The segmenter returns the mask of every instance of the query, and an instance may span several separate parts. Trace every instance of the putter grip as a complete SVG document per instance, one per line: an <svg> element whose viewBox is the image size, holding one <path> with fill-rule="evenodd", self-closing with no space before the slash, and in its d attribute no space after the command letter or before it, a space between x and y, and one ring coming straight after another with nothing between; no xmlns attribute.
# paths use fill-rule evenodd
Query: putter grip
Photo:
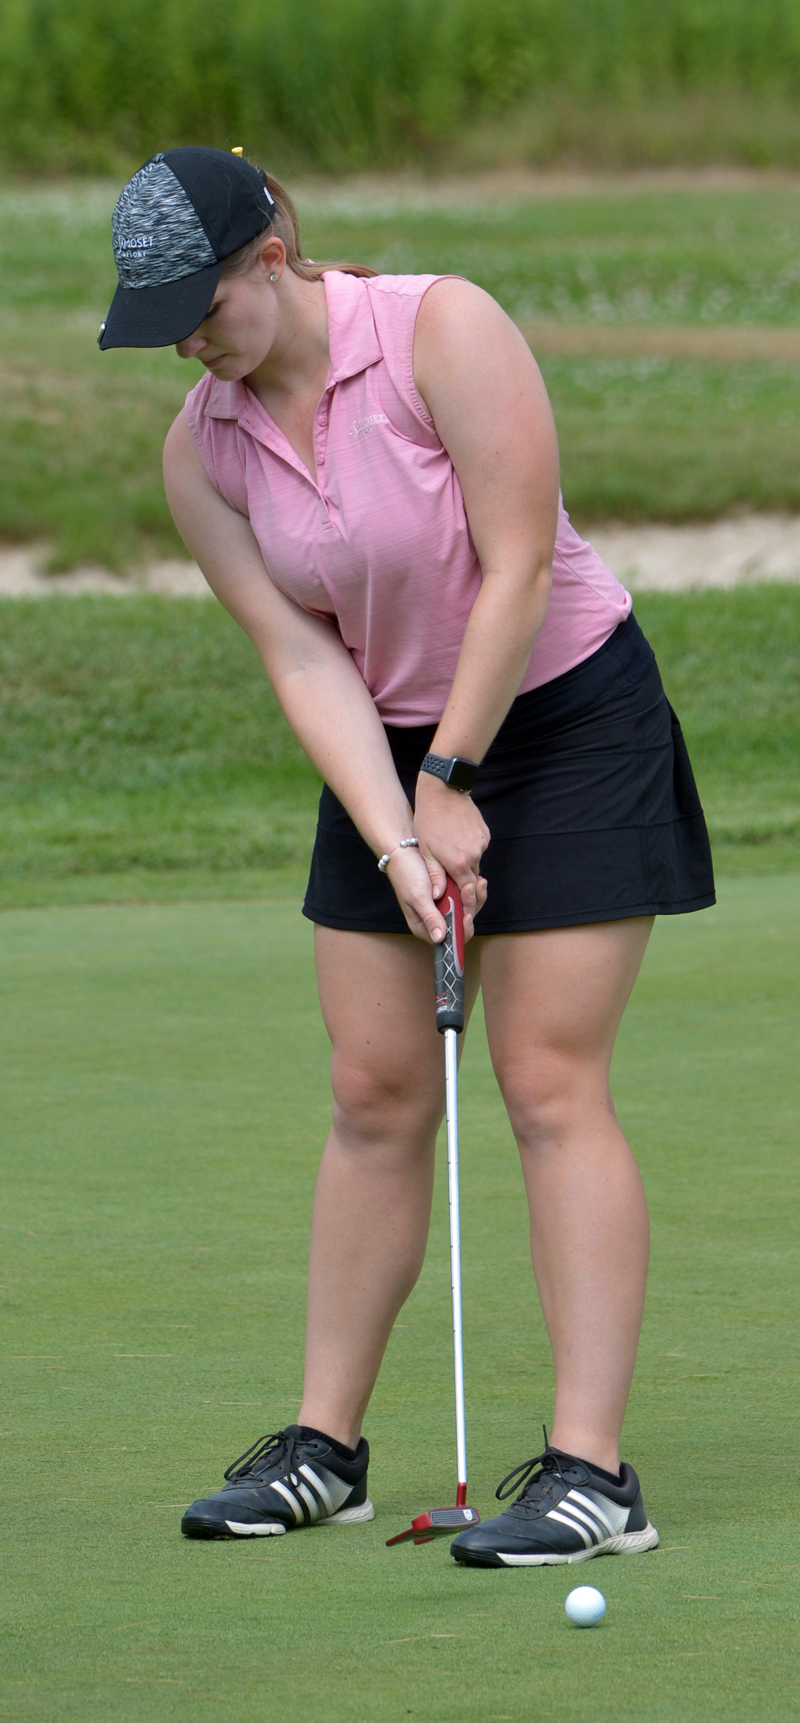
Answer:
<svg viewBox="0 0 800 1723"><path fill-rule="evenodd" d="M437 1029L441 1033L451 1028L460 1033L464 1026L464 948L463 913L460 892L451 877L447 874L445 889L441 897L436 900L437 906L444 917L446 925L445 939L434 950Z"/></svg>

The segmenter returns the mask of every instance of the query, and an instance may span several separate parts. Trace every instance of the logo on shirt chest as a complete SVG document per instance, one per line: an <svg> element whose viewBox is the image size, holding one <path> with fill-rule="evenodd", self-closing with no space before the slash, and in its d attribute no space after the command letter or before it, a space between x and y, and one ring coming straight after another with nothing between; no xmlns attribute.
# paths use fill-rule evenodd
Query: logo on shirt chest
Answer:
<svg viewBox="0 0 800 1723"><path fill-rule="evenodd" d="M377 413L354 421L349 436L354 437L369 437L380 426L389 423L388 417L383 413Z"/></svg>

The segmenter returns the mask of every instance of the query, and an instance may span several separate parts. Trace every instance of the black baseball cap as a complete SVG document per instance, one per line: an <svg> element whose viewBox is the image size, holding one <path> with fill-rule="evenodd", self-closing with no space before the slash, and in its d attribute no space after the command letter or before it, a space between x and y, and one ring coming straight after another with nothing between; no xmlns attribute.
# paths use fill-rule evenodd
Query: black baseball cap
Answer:
<svg viewBox="0 0 800 1723"><path fill-rule="evenodd" d="M183 340L199 326L211 305L225 258L271 226L275 207L262 172L236 153L194 145L155 154L132 176L119 198L112 217L112 242L120 282L98 338L100 348L166 346Z"/></svg>

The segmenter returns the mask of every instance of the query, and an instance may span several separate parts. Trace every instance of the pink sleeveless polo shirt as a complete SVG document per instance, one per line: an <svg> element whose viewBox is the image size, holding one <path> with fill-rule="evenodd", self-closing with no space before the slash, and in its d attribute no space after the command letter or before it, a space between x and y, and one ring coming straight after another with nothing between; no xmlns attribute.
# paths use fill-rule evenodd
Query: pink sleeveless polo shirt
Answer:
<svg viewBox="0 0 800 1723"><path fill-rule="evenodd" d="M315 480L255 395L242 382L226 383L207 373L186 398L187 418L209 478L230 505L249 519L273 583L302 608L334 619L384 722L404 727L438 722L452 682L466 625L481 583L481 570L471 539L459 480L413 384L413 338L419 303L437 276L380 276L366 280L333 270L325 274L332 365L314 423ZM578 537L560 503L549 608L518 691L524 693L564 673L594 653L629 613L632 600L592 547Z"/></svg>

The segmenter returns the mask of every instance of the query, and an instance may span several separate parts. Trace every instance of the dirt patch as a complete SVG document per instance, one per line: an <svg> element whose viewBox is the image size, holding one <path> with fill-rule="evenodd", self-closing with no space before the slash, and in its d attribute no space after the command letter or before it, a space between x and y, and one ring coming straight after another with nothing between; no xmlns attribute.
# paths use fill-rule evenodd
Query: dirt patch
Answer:
<svg viewBox="0 0 800 1723"><path fill-rule="evenodd" d="M676 325L638 325L634 324L604 325L561 322L526 326L521 330L533 352L541 355L623 357L652 356L723 362L754 361L800 363L800 328L775 326L735 325L684 326Z"/></svg>
<svg viewBox="0 0 800 1723"><path fill-rule="evenodd" d="M678 525L647 525L605 524L581 529L616 575L633 591L657 590L676 591L698 588L724 588L767 581L800 583L800 515L752 514L707 523ZM212 595L196 564L176 559L156 561L122 576L99 567L83 567L64 574L45 574L46 546L0 549L0 597L35 598L93 593L125 597L148 593L174 598L204 598Z"/></svg>
<svg viewBox="0 0 800 1723"><path fill-rule="evenodd" d="M656 168L614 173L593 173L583 170L558 169L546 170L512 167L436 177L410 173L377 175L361 174L333 183L318 178L292 181L292 194L304 214L313 208L328 213L387 213L394 209L443 209L464 204L473 207L501 202L679 193L725 193L763 189L800 190L800 173L782 169L712 168L694 169Z"/></svg>

